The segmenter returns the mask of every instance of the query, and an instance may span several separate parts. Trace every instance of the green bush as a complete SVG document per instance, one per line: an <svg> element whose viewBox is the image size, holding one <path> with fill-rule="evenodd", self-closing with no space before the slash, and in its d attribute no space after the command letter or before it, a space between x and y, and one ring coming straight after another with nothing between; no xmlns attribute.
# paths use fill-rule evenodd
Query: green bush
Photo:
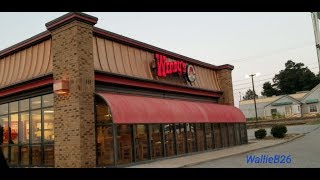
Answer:
<svg viewBox="0 0 320 180"><path fill-rule="evenodd" d="M287 130L286 126L282 125L276 125L274 126L273 126L271 130L271 135L272 133L273 137L279 138L283 138L285 135L287 131Z"/></svg>
<svg viewBox="0 0 320 180"><path fill-rule="evenodd" d="M264 139L262 138L266 137L267 133L265 129L260 129L254 132L255 133L255 137L258 139Z"/></svg>
<svg viewBox="0 0 320 180"><path fill-rule="evenodd" d="M275 119L277 116L277 114L272 114L272 119Z"/></svg>

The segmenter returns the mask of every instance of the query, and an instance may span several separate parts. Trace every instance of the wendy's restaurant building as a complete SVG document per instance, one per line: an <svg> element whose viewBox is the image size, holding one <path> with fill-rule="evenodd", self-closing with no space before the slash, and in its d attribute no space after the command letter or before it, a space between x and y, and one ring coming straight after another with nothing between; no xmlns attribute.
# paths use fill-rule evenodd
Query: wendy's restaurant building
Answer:
<svg viewBox="0 0 320 180"><path fill-rule="evenodd" d="M11 167L120 167L177 156L230 147L247 143L245 118L241 111L233 106L232 73L233 66L228 64L219 66L209 64L168 51L95 27L98 18L82 13L69 13L45 24L48 30L0 52L0 142L1 150Z"/></svg>

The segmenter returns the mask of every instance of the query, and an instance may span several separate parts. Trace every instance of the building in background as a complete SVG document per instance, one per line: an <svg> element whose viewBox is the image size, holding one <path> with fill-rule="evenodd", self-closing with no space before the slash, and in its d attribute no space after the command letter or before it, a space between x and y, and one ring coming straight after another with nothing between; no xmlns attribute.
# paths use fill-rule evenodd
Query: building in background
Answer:
<svg viewBox="0 0 320 180"><path fill-rule="evenodd" d="M257 100L256 98L257 106L258 117L263 118L286 117L293 117L312 116L316 116L319 112L320 103L319 105L320 95L320 83L311 90L309 91L304 91L298 92L294 94L275 96L269 97L259 97ZM255 118L255 113L254 104L253 100L244 100L240 102L240 109L244 114L248 118Z"/></svg>
<svg viewBox="0 0 320 180"><path fill-rule="evenodd" d="M233 65L216 66L177 54L95 27L98 18L82 13L69 13L45 24L48 30L4 50L0 51L0 124L4 130L0 138L0 146L10 166L91 167L118 167L140 162L196 152L238 145L247 143L246 125L243 113L233 106L232 72Z"/></svg>

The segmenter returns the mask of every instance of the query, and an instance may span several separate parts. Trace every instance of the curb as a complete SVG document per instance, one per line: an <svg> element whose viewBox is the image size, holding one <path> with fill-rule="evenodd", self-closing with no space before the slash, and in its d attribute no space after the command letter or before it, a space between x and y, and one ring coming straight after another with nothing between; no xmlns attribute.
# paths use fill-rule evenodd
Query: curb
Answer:
<svg viewBox="0 0 320 180"><path fill-rule="evenodd" d="M210 159L204 161L192 163L177 167L178 168L182 168L192 166L199 164L200 164L214 160L216 160L224 158L233 156L238 155L244 154L250 152L262 149L271 147L283 144L297 139L302 137L311 132L319 128L320 126L319 127L307 133L301 134L298 135L290 139L286 140L286 141L271 145L258 148L249 150L234 154L228 155L222 157Z"/></svg>

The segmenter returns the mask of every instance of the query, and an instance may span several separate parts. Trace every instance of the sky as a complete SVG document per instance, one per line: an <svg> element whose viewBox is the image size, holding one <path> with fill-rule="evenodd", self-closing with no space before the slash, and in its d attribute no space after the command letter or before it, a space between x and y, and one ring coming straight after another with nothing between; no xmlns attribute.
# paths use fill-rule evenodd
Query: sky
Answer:
<svg viewBox="0 0 320 180"><path fill-rule="evenodd" d="M252 89L251 78L245 78L246 74L260 73L260 76L254 78L256 93L261 97L262 86L264 82L271 81L275 74L284 69L284 65L287 60L291 60L304 63L315 73L319 72L312 21L310 12L245 12L168 12L83 12L99 18L98 23L94 26L122 35L192 58L215 65L230 64L234 66L232 74L233 85L235 104L238 108L241 93L242 97L248 89ZM45 23L65 14L67 12L0 12L0 50L4 49L46 30Z"/></svg>

